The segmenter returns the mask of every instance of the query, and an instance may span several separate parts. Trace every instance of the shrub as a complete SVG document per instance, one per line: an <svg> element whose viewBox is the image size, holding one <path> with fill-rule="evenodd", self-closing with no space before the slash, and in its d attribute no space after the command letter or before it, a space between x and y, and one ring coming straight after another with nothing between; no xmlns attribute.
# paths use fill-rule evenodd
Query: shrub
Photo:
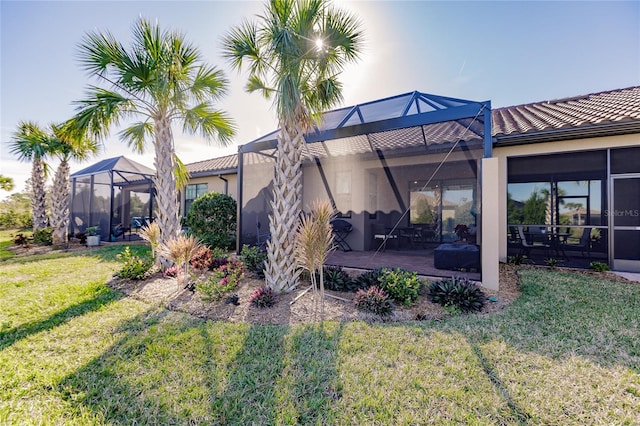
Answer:
<svg viewBox="0 0 640 426"><path fill-rule="evenodd" d="M120 278L136 280L140 280L146 277L148 272L153 265L153 259L144 259L135 254L131 253L129 246L126 246L124 252L115 256L124 262L123 267L117 274Z"/></svg>
<svg viewBox="0 0 640 426"><path fill-rule="evenodd" d="M53 245L52 231L53 232L52 228L41 228L43 229L38 229L33 232L33 240L34 244L45 245Z"/></svg>
<svg viewBox="0 0 640 426"><path fill-rule="evenodd" d="M458 308L463 312L481 311L486 301L486 296L479 286L465 278L457 278L453 277L450 279L446 279L432 283L429 288L429 293L428 298L433 302L441 305L445 307L454 306Z"/></svg>
<svg viewBox="0 0 640 426"><path fill-rule="evenodd" d="M592 261L591 263L590 261L590 269L597 272L602 272L609 271L610 269L609 265L605 263L596 261Z"/></svg>
<svg viewBox="0 0 640 426"><path fill-rule="evenodd" d="M254 246L243 245L240 255L247 269L252 272L256 274L261 278L264 278L264 274L265 262L267 259L267 255L265 251L261 250L258 247Z"/></svg>
<svg viewBox="0 0 640 426"><path fill-rule="evenodd" d="M394 269L383 269L382 273L378 279L380 287L387 292L389 296L397 302L406 306L410 305L418 299L423 284L415 272L406 271L400 268Z"/></svg>
<svg viewBox="0 0 640 426"><path fill-rule="evenodd" d="M30 239L30 238L25 235L21 233L19 233L14 236L13 241L15 245L21 246L25 247L29 245Z"/></svg>
<svg viewBox="0 0 640 426"><path fill-rule="evenodd" d="M525 255L521 254L516 254L518 255L510 256L506 259L508 264L519 265L524 264L526 263L531 264L534 262Z"/></svg>
<svg viewBox="0 0 640 426"><path fill-rule="evenodd" d="M324 274L324 288L330 290L344 292L356 291L358 289L355 284L353 279L339 266L326 266L323 268ZM319 274L317 274L317 279L319 283Z"/></svg>
<svg viewBox="0 0 640 426"><path fill-rule="evenodd" d="M198 280L195 285L195 290L203 295L202 299L206 301L215 300L220 300L226 294L236 289L243 275L243 263L237 260L230 260L227 264L223 265L216 269L210 277L204 280Z"/></svg>
<svg viewBox="0 0 640 426"><path fill-rule="evenodd" d="M377 286L372 286L365 290L363 289L358 290L355 295L354 300L355 305L358 310L364 311L379 315L384 317L392 314L395 308L395 307L389 295L384 290Z"/></svg>
<svg viewBox="0 0 640 426"><path fill-rule="evenodd" d="M225 265L229 263L229 258L227 257L217 257L213 258L209 267L210 271L214 271L220 267Z"/></svg>
<svg viewBox="0 0 640 426"><path fill-rule="evenodd" d="M274 305L276 301L276 295L271 288L263 286L253 292L250 298L250 303L257 307L262 308L270 307Z"/></svg>
<svg viewBox="0 0 640 426"><path fill-rule="evenodd" d="M166 278L172 278L177 277L179 270L179 268L175 265L168 268L163 272L163 276Z"/></svg>
<svg viewBox="0 0 640 426"><path fill-rule="evenodd" d="M186 218L186 222L191 233L206 245L228 249L232 248L235 243L237 209L235 200L231 197L227 195L216 193L209 193L202 195L195 199L190 208Z"/></svg>
<svg viewBox="0 0 640 426"><path fill-rule="evenodd" d="M370 287L379 285L379 279L383 272L383 267L378 269L370 270L358 276L354 281L355 286L360 289L366 289Z"/></svg>
<svg viewBox="0 0 640 426"><path fill-rule="evenodd" d="M195 269L202 270L206 270L211 267L212 261L211 251L207 246L203 246L190 258L190 266Z"/></svg>
<svg viewBox="0 0 640 426"><path fill-rule="evenodd" d="M546 260L545 258L545 263L549 268L554 269L562 263L562 260L561 260L554 258L547 258Z"/></svg>

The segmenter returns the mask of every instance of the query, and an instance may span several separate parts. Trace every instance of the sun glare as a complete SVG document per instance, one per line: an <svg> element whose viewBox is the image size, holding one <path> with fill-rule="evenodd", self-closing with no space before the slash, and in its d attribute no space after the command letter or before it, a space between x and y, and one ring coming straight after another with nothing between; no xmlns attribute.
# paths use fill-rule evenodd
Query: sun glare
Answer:
<svg viewBox="0 0 640 426"><path fill-rule="evenodd" d="M315 40L316 49L320 51L323 50L324 44L323 40L319 38Z"/></svg>

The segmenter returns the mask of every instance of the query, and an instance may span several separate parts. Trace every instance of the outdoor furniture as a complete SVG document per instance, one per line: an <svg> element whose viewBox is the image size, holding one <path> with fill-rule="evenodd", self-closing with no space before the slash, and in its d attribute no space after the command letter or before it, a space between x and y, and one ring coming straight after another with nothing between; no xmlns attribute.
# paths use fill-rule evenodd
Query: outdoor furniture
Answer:
<svg viewBox="0 0 640 426"><path fill-rule="evenodd" d="M520 239L521 246L520 255L524 255L529 256L532 249L541 249L545 252L545 256L549 258L549 248L551 247L546 238L542 239L543 232L537 232L537 230L532 233L527 233L526 236L522 227L518 227L518 231Z"/></svg>
<svg viewBox="0 0 640 426"><path fill-rule="evenodd" d="M372 231L373 237L375 244L379 244L376 242L381 239L382 241L378 247L381 247L382 251L386 250L386 245L388 240L394 241L397 247L398 234L393 230L387 227L383 224L378 223L374 223L372 226Z"/></svg>
<svg viewBox="0 0 640 426"><path fill-rule="evenodd" d="M434 265L436 269L459 270L480 270L480 247L474 244L462 243L446 243L438 246L434 251Z"/></svg>
<svg viewBox="0 0 640 426"><path fill-rule="evenodd" d="M112 228L111 237L111 241L116 241L119 236L122 236L124 241L125 233L128 232L129 234L129 242L131 239L131 228L129 227L125 227L121 224L118 224Z"/></svg>
<svg viewBox="0 0 640 426"><path fill-rule="evenodd" d="M576 244L565 244L565 247L568 247L572 249L580 249L583 258L586 252L589 259L591 258L591 227L588 228L584 228L582 234L578 243Z"/></svg>
<svg viewBox="0 0 640 426"><path fill-rule="evenodd" d="M346 242L346 238L351 232L353 228L352 224L343 219L335 219L330 222L332 228L334 237L334 241L337 246L341 248L343 252L352 251L350 245Z"/></svg>

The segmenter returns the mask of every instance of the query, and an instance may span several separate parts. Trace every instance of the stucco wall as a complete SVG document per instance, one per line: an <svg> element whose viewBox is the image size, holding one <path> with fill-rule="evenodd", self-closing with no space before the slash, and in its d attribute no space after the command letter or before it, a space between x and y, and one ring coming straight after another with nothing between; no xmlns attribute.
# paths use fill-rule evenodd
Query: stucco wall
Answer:
<svg viewBox="0 0 640 426"><path fill-rule="evenodd" d="M189 178L188 184L194 184L207 183L207 188L209 193L214 192L225 194L225 181L218 176L208 176L204 177ZM226 174L221 176L228 181L226 194L237 200L237 174ZM185 191L181 190L180 209L180 214L183 214L185 198Z"/></svg>

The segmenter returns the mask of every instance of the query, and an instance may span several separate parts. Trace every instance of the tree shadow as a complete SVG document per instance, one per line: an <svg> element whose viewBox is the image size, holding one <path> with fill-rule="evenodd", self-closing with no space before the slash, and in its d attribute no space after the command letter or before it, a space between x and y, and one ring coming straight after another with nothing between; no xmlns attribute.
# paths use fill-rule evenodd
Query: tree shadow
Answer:
<svg viewBox="0 0 640 426"><path fill-rule="evenodd" d="M216 387L214 382L210 382L211 413L215 424L274 424L276 420L276 414L274 410L278 403L277 383L283 373L285 353L285 337L289 331L289 327L266 325L251 325L248 331L240 349L228 364L228 374L226 382L223 386ZM208 348L213 348L213 345L207 345Z"/></svg>
<svg viewBox="0 0 640 426"><path fill-rule="evenodd" d="M292 382L288 389L288 405L283 412L288 418L283 419L285 423L308 424L327 424L331 423L329 416L332 405L343 396L337 373L338 347L345 323L327 323L323 322L318 324L309 324L296 328L291 336L291 342L289 352L289 369Z"/></svg>
<svg viewBox="0 0 640 426"><path fill-rule="evenodd" d="M62 396L81 412L88 408L92 415L107 423L125 425L140 423L167 424L272 424L277 422L279 398L279 382L282 376L287 352L285 342L289 328L281 326L263 326L205 321L158 308L150 310L121 325L117 331L125 335L104 353L61 381L57 387Z"/></svg>
<svg viewBox="0 0 640 426"><path fill-rule="evenodd" d="M23 324L11 329L0 331L0 351L12 345L18 341L40 332L49 330L68 322L73 319L84 315L90 312L95 311L120 299L124 296L122 293L110 290L105 290L97 294L92 298L68 307L51 315L44 319Z"/></svg>
<svg viewBox="0 0 640 426"><path fill-rule="evenodd" d="M59 382L57 388L63 398L73 405L76 412L85 412L88 407L94 416L101 421L111 424L126 425L142 423L165 424L182 424L184 418L166 408L166 401L158 397L158 389L153 379L162 380L160 375L170 373L150 364L149 355L154 349L154 344L161 344L162 336L153 332L154 327L158 327L170 312L163 309L149 308L148 310L121 324L115 332L126 334L101 355ZM185 323L171 330L176 333L182 333L193 327L193 323Z"/></svg>

